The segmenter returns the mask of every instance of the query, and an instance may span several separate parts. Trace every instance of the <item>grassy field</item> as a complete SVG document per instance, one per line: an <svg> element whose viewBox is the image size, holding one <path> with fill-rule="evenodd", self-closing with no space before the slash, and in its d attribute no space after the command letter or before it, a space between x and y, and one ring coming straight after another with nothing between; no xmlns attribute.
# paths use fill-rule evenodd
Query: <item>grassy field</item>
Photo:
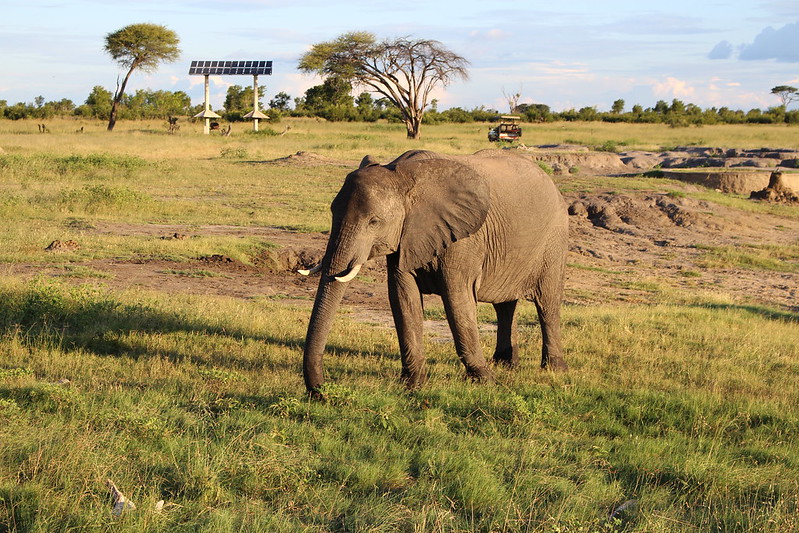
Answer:
<svg viewBox="0 0 799 533"><path fill-rule="evenodd" d="M485 125L425 126L421 142L407 141L401 124L338 124L293 119L270 127L286 135L252 134L237 124L231 137L201 135L201 126L184 123L178 135L167 135L165 123L120 123L111 135L100 122L60 121L48 123L50 134L39 134L35 123L0 121L0 402L0 532L108 531L545 532L799 531L799 315L767 306L745 305L726 295L662 290L658 304L569 305L564 308L564 341L571 370L563 374L540 373L534 360L540 337L532 304L522 305L523 367L517 372L498 370L498 386L478 386L465 382L451 343L427 343L431 382L411 395L397 384L399 365L395 332L342 314L329 339L327 402L307 399L299 370L309 308L266 298L248 300L139 290L109 291L99 285L41 276L27 282L5 272L4 264L52 265L141 256L186 259L218 252L246 262L272 243L253 238L205 238L174 242L98 230L108 226L155 224L272 226L294 231L322 231L329 225L328 205L347 170L333 163L313 168L262 164L303 150L356 164L367 152L385 161L412 147L462 154L488 147ZM776 126L728 126L676 129L663 126L562 123L526 127L525 144L577 143L637 150L693 145L799 148L799 129ZM106 480L111 479L137 507L114 517ZM52 238L81 240L80 249L53 256L42 250ZM640 187L642 178L613 180L619 189ZM74 269L79 280L101 275L83 267ZM719 251L713 260L731 261Z"/></svg>

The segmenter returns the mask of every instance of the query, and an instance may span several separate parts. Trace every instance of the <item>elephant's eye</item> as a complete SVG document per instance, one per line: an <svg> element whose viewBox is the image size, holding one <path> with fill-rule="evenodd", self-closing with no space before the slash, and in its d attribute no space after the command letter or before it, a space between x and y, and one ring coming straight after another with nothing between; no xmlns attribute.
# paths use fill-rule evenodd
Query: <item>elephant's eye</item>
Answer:
<svg viewBox="0 0 799 533"><path fill-rule="evenodd" d="M370 227L374 227L380 224L381 223L381 219L378 217L373 217L369 220L368 224Z"/></svg>

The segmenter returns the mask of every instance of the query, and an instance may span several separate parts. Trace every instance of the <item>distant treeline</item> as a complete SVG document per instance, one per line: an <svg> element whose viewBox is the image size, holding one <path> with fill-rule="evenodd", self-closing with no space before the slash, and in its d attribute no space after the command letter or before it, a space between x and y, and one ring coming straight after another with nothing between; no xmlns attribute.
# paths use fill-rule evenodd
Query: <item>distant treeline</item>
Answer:
<svg viewBox="0 0 799 533"><path fill-rule="evenodd" d="M799 124L799 110L787 110L785 104L767 109L736 110L725 107L703 109L696 105L676 99L669 102L661 100L649 109L636 104L629 110L625 110L624 100L615 100L611 111L600 111L594 106L555 112L544 104L520 104L512 112L526 122L589 121L640 123L664 123L676 127L696 125L725 124ZM285 116L302 117L319 117L332 121L360 121L371 122L383 119L392 122L401 122L400 111L385 98L374 99L372 94L365 92L356 97L351 96L351 87L346 83L327 80L324 84L309 88L303 97L293 99L284 92L279 93L262 108L275 123ZM41 96L35 98L33 103L18 103L11 105L0 99L0 117L11 120L26 119L46 119L69 116L100 119L108 119L113 94L100 86L95 86L83 104L75 105L71 100L47 101ZM190 97L184 92L140 90L124 97L117 117L124 120L151 119L165 119L178 116L193 116L203 110L203 104L192 106ZM437 101L433 100L423 119L424 124L483 122L496 121L502 113L497 110L480 107L469 110L456 107L441 111L437 110ZM216 110L227 122L242 121L245 114L252 110L253 88L235 85L228 88L223 110ZM263 97L263 88L260 89L259 103Z"/></svg>

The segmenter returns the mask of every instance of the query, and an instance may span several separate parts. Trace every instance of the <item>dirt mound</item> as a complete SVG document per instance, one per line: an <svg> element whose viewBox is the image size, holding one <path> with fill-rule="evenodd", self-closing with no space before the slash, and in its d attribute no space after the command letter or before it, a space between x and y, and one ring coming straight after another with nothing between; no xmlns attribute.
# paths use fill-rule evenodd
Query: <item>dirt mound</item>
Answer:
<svg viewBox="0 0 799 533"><path fill-rule="evenodd" d="M718 168L735 168L739 167L762 168L772 168L777 167L796 168L799 160L799 152L792 150L763 148L754 150L728 149L717 147L676 147L675 149L658 153L638 151L631 151L618 154L622 161L628 166L644 169L657 167L667 169L703 168L707 167Z"/></svg>
<svg viewBox="0 0 799 533"><path fill-rule="evenodd" d="M771 203L794 204L799 205L799 196L783 182L783 174L779 170L771 173L768 186L761 190L750 192L750 199L763 200Z"/></svg>
<svg viewBox="0 0 799 533"><path fill-rule="evenodd" d="M299 151L294 154L265 162L268 164L301 166L305 167L328 166L354 167L356 163L338 160L307 151Z"/></svg>
<svg viewBox="0 0 799 533"><path fill-rule="evenodd" d="M673 150L659 152L639 151L632 151L617 153L592 150L585 146L571 145L542 145L530 147L521 145L517 149L529 152L533 160L545 163L551 167L556 174L575 173L599 175L607 175L661 169L729 169L740 168L743 175L752 176L742 171L748 169L799 168L799 151L765 148L754 150L727 149L715 147L678 147ZM672 177L683 179L682 175ZM708 177L704 173L701 178Z"/></svg>
<svg viewBox="0 0 799 533"><path fill-rule="evenodd" d="M268 249L260 253L253 261L255 265L274 273L282 272L293 273L300 269L308 269L318 264L322 260L323 250L316 248L286 246L288 247L272 248Z"/></svg>
<svg viewBox="0 0 799 533"><path fill-rule="evenodd" d="M629 169L616 153L591 151L586 147L570 145L543 145L529 148L522 148L529 153L534 161L544 163L551 167L555 174L575 174L579 173L596 174L611 174L629 172Z"/></svg>
<svg viewBox="0 0 799 533"><path fill-rule="evenodd" d="M698 209L700 203L682 198L676 199L664 194L647 195L639 198L608 193L597 195L583 195L572 201L569 207L569 214L576 217L587 217L594 226L618 233L640 236L650 233L676 227L703 226L717 230L719 225Z"/></svg>

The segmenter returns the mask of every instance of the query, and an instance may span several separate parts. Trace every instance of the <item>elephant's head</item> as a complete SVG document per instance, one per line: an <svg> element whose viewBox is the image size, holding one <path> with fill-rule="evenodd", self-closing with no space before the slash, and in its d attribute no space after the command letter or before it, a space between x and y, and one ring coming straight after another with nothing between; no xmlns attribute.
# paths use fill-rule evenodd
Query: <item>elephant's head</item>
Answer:
<svg viewBox="0 0 799 533"><path fill-rule="evenodd" d="M489 192L485 179L472 169L458 162L439 158L427 152L409 152L384 167L367 156L358 169L347 176L341 189L331 204L332 226L324 258L316 268L301 273L321 272L321 277L307 334L304 352L304 378L307 389L314 393L323 382L322 357L333 319L347 285L358 273L362 265L372 257L396 253L400 270L412 271L429 263L453 242L473 234L482 226L488 212Z"/></svg>

